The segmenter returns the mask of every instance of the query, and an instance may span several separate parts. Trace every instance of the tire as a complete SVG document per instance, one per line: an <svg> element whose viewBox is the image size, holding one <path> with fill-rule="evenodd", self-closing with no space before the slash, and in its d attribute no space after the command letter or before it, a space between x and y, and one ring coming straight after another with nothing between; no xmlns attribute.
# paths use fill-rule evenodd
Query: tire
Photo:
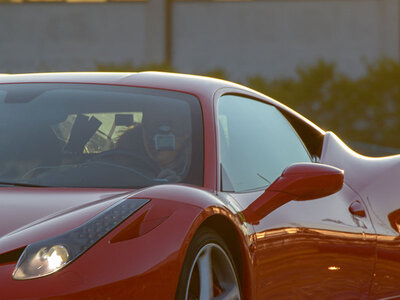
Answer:
<svg viewBox="0 0 400 300"><path fill-rule="evenodd" d="M179 281L175 300L209 300L213 299L218 300L242 300L241 291L236 269L234 262L228 248L223 240L216 232L209 228L204 227L198 230L189 246L183 265Z"/></svg>

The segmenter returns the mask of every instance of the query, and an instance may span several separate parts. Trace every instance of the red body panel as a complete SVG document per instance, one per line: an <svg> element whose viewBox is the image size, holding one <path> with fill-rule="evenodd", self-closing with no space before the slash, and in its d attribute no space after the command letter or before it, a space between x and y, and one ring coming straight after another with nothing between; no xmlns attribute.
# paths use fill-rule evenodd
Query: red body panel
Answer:
<svg viewBox="0 0 400 300"><path fill-rule="evenodd" d="M321 159L324 162L345 169L345 178L348 183L359 195L360 199L364 200L366 206L366 210L374 225L374 231L371 237L376 242L376 262L373 274L370 295L371 299L390 298L392 299L400 297L400 289L398 283L400 279L400 255L399 251L400 229L398 225L400 222L399 213L400 209L398 177L400 179L400 156L393 156L381 158L370 158L361 156L355 153L346 146L333 133L328 133L325 139L324 151Z"/></svg>
<svg viewBox="0 0 400 300"><path fill-rule="evenodd" d="M172 216L162 214L154 217L167 217L157 227L142 236L124 241L114 243L110 242L118 232L113 232L107 236L90 249L91 255L83 255L69 266L55 274L40 279L24 281L15 281L9 276L0 280L0 290L5 291L1 295L6 298L25 298L30 297L37 298L51 296L69 296L73 298L77 296L87 297L92 296L103 297L107 295L116 297L127 296L134 290L133 297L144 298L149 289L144 287L152 285L151 290L159 292L153 297L164 295L166 299L172 299L174 295L173 280L176 286L179 269L180 248L185 239L187 229L200 212L200 208L169 202L168 208L174 212ZM153 199L151 205L143 208L137 212L133 218L143 213L162 200ZM10 275L15 264L1 266L7 271L0 273ZM164 247L155 247L153 240L158 240ZM122 231L128 220L120 227ZM103 266L101 270L97 267L100 263Z"/></svg>
<svg viewBox="0 0 400 300"><path fill-rule="evenodd" d="M89 250L92 255L83 255L66 268L52 275L43 278L24 281L13 280L11 275L16 263L0 264L0 289L4 298L37 298L57 296L64 296L68 298L107 297L115 298L128 297L152 299L173 299L184 256L191 238L202 222L210 216L217 213L223 215L240 228L240 221L218 200L208 192L184 186L169 186L164 189L159 186L131 194L129 198L147 198L151 195L151 202L139 210L115 230L106 236ZM144 215L144 220L138 225L145 230L139 230L139 236L120 237L126 229L134 223L133 221ZM176 201L169 200L173 194ZM241 240L245 240L242 233ZM247 246L244 242L241 247ZM101 270L97 267L102 264ZM153 241L158 241L156 246Z"/></svg>
<svg viewBox="0 0 400 300"><path fill-rule="evenodd" d="M31 75L1 76L0 83L48 82L104 84L157 88L192 94L199 99L203 115L204 135L204 183L202 187L175 184L155 186L139 190L61 188L0 188L0 299L56 298L79 299L118 299L123 298L146 299L174 299L178 282L187 250L197 230L205 224L229 224L231 231L220 238L228 242L233 240L240 254L236 263L240 268L242 295L244 299L293 298L345 298L370 299L399 296L400 264L399 245L400 219L397 180L400 175L400 157L373 159L363 157L351 151L333 133L326 133L290 109L274 100L242 86L224 81L185 75L146 72L137 74L123 73L39 74ZM221 192L221 185L216 104L220 96L227 93L239 94L271 104L312 128L324 138L319 162L344 170L344 186L338 193L300 200L288 193L283 202L271 209L266 216L251 224L241 212L256 205L256 200L263 194L262 190L243 193ZM78 227L119 201L128 198L150 199L147 203L68 266L46 277L28 280L15 280L11 277L19 257L8 256L12 251ZM287 186L281 185L282 190L267 190L265 194L286 192ZM298 190L302 190L302 180L292 183ZM305 180L309 174L303 169ZM219 222L206 223L213 219Z"/></svg>
<svg viewBox="0 0 400 300"><path fill-rule="evenodd" d="M18 188L4 188L0 190L0 197L6 200L2 200L2 208L0 212L0 219L9 221L1 227L2 232L1 234L0 253L7 252L25 246L29 244L64 232L72 229L82 224L119 200L127 197L133 191L114 190L72 189L49 188L47 189Z"/></svg>

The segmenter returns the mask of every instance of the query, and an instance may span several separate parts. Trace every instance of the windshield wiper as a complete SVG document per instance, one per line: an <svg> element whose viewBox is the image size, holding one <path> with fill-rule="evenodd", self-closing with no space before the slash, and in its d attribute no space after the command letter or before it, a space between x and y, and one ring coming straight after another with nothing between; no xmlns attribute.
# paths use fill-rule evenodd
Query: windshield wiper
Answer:
<svg viewBox="0 0 400 300"><path fill-rule="evenodd" d="M33 184L26 183L10 182L4 181L0 181L0 185L9 186L26 187L48 187L48 186Z"/></svg>

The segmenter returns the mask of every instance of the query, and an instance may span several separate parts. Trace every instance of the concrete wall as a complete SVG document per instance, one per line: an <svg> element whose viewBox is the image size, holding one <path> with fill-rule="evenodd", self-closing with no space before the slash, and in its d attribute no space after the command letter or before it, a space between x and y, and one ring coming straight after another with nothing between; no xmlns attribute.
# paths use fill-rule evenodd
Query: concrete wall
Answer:
<svg viewBox="0 0 400 300"><path fill-rule="evenodd" d="M399 24L400 0L258 0L249 2L174 2L172 7L171 60L174 67L183 72L197 73L217 68L225 69L232 79L240 80L250 75L258 74L268 77L293 76L297 66L310 64L321 58L338 63L339 69L352 76L360 76L364 70L362 59L372 60L383 55L398 59L400 54ZM165 45L165 2L161 0L148 0L148 3L124 3L70 4L62 3L0 4L0 72L16 72L78 70L96 70L96 63L120 63L129 61L136 66L153 61L162 62Z"/></svg>
<svg viewBox="0 0 400 300"><path fill-rule="evenodd" d="M291 1L277 0L272 1L238 2L180 2L175 5L174 20L173 61L178 68L188 72L219 67L226 69L234 78L257 73L269 77L293 75L296 66L314 63L319 58L337 62L340 70L357 77L365 70L361 59L372 59L385 55L398 59L399 55L399 0L295 0Z"/></svg>
<svg viewBox="0 0 400 300"><path fill-rule="evenodd" d="M42 3L33 3L31 4L0 4L0 72L17 72L54 71L95 70L96 62L119 63L129 61L139 64L143 64L145 59L145 39L146 3L110 3L88 4Z"/></svg>

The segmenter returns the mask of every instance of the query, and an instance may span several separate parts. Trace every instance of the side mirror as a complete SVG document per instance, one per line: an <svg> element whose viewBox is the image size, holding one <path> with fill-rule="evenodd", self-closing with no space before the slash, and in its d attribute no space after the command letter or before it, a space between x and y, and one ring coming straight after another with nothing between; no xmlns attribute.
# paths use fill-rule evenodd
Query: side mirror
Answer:
<svg viewBox="0 0 400 300"><path fill-rule="evenodd" d="M310 200L328 196L339 191L343 187L344 175L343 170L328 165L313 163L295 163L286 168L280 176L267 188L265 192L245 209L242 213L247 223L257 223L263 218L279 207L292 200L299 201Z"/></svg>

